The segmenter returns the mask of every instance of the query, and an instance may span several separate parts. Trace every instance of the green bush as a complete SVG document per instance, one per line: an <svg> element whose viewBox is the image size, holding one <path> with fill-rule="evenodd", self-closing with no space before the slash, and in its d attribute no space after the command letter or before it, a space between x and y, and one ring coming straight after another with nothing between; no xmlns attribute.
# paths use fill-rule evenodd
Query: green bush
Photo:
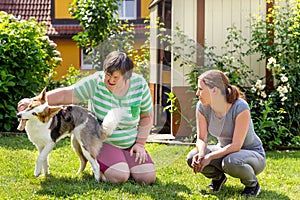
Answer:
<svg viewBox="0 0 300 200"><path fill-rule="evenodd" d="M268 63L266 68L270 71L271 75L269 80L272 84L270 88L263 88L259 91L256 86L252 89L256 95L255 99L261 102L260 106L255 107L257 119L261 117L261 113L269 107L274 111L268 113L268 118L276 124L266 127L268 134L263 133L260 135L267 143L271 143L269 147L282 145L292 146L300 144L295 138L300 136L300 110L299 106L300 100L300 84L299 86L300 77L300 1L291 1L281 5L279 1L274 1L274 8L269 10L269 14L264 21L261 16L256 17L254 22L251 28L252 32L252 37L250 44L252 47L250 54L259 53L262 59L267 59ZM273 146L271 141L278 141ZM256 125L259 130L260 123L258 122Z"/></svg>
<svg viewBox="0 0 300 200"><path fill-rule="evenodd" d="M16 111L18 101L25 97L30 97L41 91L48 81L47 77L50 72L58 65L61 60L56 57L58 53L55 46L50 42L49 38L45 36L46 32L46 28L45 24L41 25L36 22L34 18L27 21L18 19L12 15L0 11L0 66L1 70L0 75L0 131L15 131L18 123L16 116L17 109Z"/></svg>

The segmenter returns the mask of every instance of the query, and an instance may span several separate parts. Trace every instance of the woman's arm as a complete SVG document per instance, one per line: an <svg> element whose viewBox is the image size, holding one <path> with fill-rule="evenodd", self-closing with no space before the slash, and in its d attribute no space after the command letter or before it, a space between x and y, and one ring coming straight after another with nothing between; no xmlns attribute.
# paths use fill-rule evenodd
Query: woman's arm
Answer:
<svg viewBox="0 0 300 200"><path fill-rule="evenodd" d="M55 89L46 93L47 97L48 104L51 105L59 105L76 104L80 102L76 95L74 93L71 86L69 87ZM18 110L19 112L26 109L31 101L31 98L24 98L18 102Z"/></svg>
<svg viewBox="0 0 300 200"><path fill-rule="evenodd" d="M144 163L148 158L145 149L145 145L149 134L153 124L153 111L149 112L151 113L145 114L141 114L140 117L140 121L138 127L138 132L136 141L133 147L131 148L130 153L131 157L135 153L136 158L135 159L136 162L139 162L139 164Z"/></svg>
<svg viewBox="0 0 300 200"><path fill-rule="evenodd" d="M48 104L51 105L62 105L73 104L77 104L80 102L76 95L75 94L72 89L72 86L67 87L61 88L60 88L52 90L48 92L47 91L47 96Z"/></svg>
<svg viewBox="0 0 300 200"><path fill-rule="evenodd" d="M204 116L197 110L196 113L196 118L197 132L197 136L196 147L199 153L199 156L203 157L205 155L207 142L207 133L208 135L207 128L207 122Z"/></svg>
<svg viewBox="0 0 300 200"><path fill-rule="evenodd" d="M148 137L153 124L153 111L149 112L151 113L143 114L141 114L140 117L140 121L138 127L138 132L137 136L136 143L143 146L146 144L146 141Z"/></svg>
<svg viewBox="0 0 300 200"><path fill-rule="evenodd" d="M207 144L207 133L208 135L207 128L207 122L205 117L197 110L196 111L196 117L197 131L197 135L196 148L198 152L193 158L193 160L191 166L192 166L195 173L200 172L202 167L202 166L201 162L205 155Z"/></svg>

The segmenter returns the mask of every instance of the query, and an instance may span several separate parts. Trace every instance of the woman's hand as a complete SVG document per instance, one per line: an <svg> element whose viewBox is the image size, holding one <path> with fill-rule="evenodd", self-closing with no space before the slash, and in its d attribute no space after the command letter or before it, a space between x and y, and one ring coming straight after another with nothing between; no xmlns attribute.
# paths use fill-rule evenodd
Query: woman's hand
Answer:
<svg viewBox="0 0 300 200"><path fill-rule="evenodd" d="M21 100L18 102L18 107L17 108L18 112L25 110L28 106L31 100L30 98L25 98Z"/></svg>
<svg viewBox="0 0 300 200"><path fill-rule="evenodd" d="M133 156L135 153L136 157L135 162L139 162L139 164L141 164L148 160L147 154L143 145L138 143L137 143L135 144L134 144L130 151L130 156Z"/></svg>
<svg viewBox="0 0 300 200"><path fill-rule="evenodd" d="M192 166L195 174L199 172L202 172L200 171L201 167L201 161L203 158L203 156L198 153L199 154L197 154L193 157Z"/></svg>
<svg viewBox="0 0 300 200"><path fill-rule="evenodd" d="M201 166L200 171L201 173L203 171L204 167L205 167L211 162L211 158L210 158L209 154L208 154L204 156L200 163Z"/></svg>

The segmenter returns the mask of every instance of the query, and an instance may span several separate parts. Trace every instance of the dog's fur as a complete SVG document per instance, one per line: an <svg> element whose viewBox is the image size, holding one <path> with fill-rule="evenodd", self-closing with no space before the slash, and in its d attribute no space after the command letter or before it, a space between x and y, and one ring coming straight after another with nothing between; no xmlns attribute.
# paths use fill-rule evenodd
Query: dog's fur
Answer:
<svg viewBox="0 0 300 200"><path fill-rule="evenodd" d="M38 148L39 154L36 163L34 174L37 178L42 172L42 167L45 174L49 174L49 170L48 155L58 141L67 136L71 135L71 143L73 148L79 157L81 162L78 173L84 170L88 161L89 161L93 170L95 179L98 181L106 179L101 174L99 165L96 159L102 146L102 142L107 138L117 126L121 116L121 112L119 108L110 110L104 119L103 123L99 122L93 114L84 108L75 105L59 106L49 106L46 97L46 87L37 97L33 97L27 109L18 113L17 117L21 120L20 124L26 120L25 129L29 139ZM21 125L18 129L22 129Z"/></svg>

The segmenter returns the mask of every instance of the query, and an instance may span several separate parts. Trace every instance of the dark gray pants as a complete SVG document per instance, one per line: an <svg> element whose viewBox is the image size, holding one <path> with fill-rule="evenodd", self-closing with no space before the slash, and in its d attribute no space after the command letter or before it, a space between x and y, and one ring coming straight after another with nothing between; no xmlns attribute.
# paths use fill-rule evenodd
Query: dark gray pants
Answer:
<svg viewBox="0 0 300 200"><path fill-rule="evenodd" d="M219 180L224 172L225 173L235 178L239 178L243 184L247 187L254 187L258 181L256 175L262 172L266 165L266 158L260 154L255 151L249 150L243 150L243 149L238 152L232 153L222 158L212 160L210 164L205 167L201 173L208 178ZM193 156L198 153L196 148L195 148L189 152L186 158L187 164L191 167ZM207 154L218 149L218 145L208 145L206 153Z"/></svg>

